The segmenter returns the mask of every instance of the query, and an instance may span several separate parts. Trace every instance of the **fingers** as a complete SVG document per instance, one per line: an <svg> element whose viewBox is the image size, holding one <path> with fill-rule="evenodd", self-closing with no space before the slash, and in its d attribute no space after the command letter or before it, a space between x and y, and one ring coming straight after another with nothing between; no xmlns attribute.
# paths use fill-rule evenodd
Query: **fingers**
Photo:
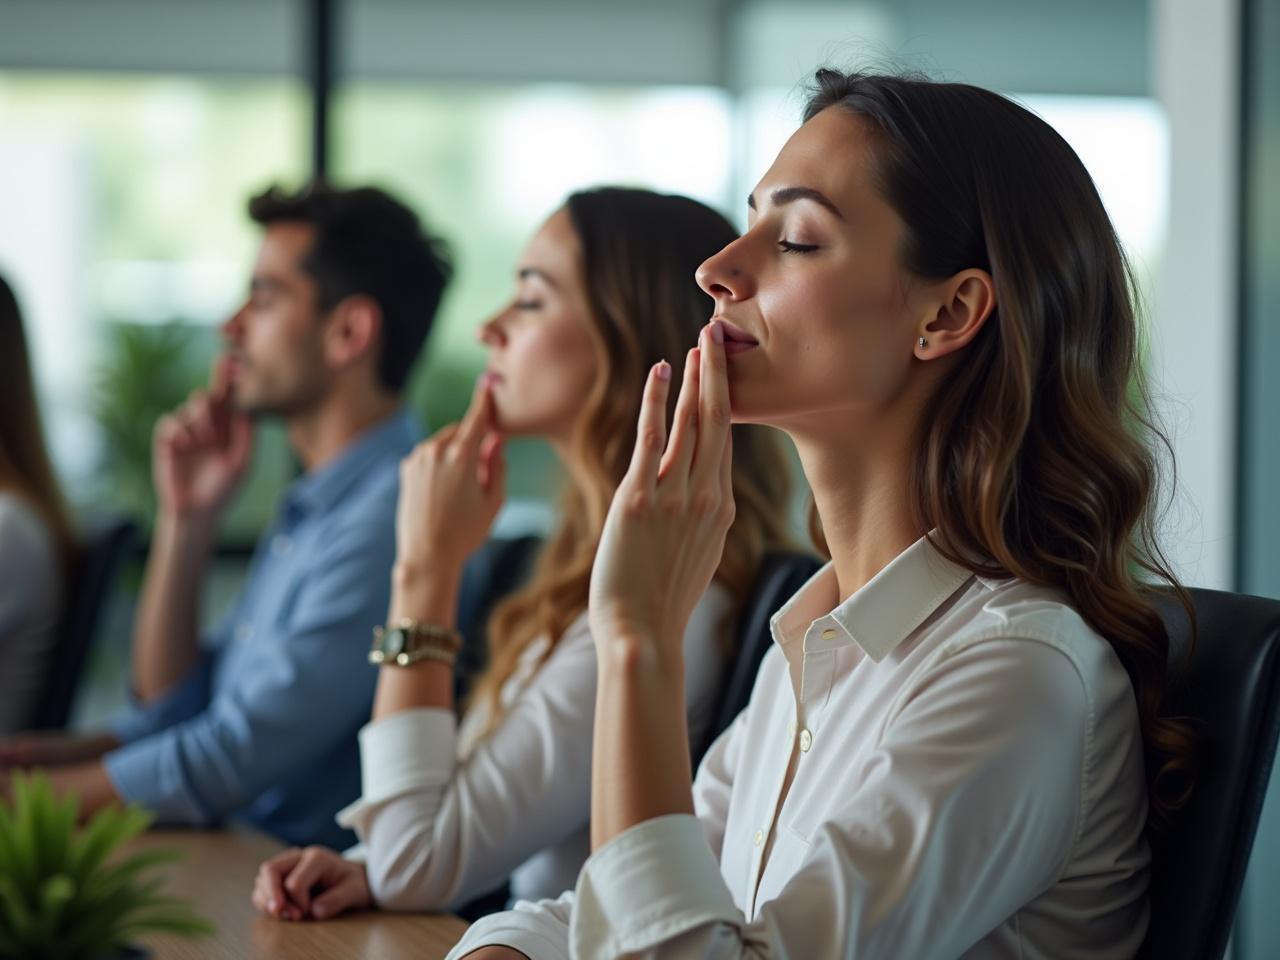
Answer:
<svg viewBox="0 0 1280 960"><path fill-rule="evenodd" d="M700 346L699 401L697 440L692 471L692 483L699 488L707 489L717 485L725 454L731 419L730 403L722 326L714 321L702 331Z"/></svg>
<svg viewBox="0 0 1280 960"><path fill-rule="evenodd" d="M326 858L338 856L331 851L320 847L308 847L302 854L293 868L284 879L283 888L289 899L295 905L305 914L309 911L313 889L323 880L328 866Z"/></svg>
<svg viewBox="0 0 1280 960"><path fill-rule="evenodd" d="M298 849L290 849L262 863L256 875L252 900L255 906L264 913L275 916L280 916L288 901L283 879L290 874L303 856L303 851Z"/></svg>
<svg viewBox="0 0 1280 960"><path fill-rule="evenodd" d="M645 490L652 490L656 485L659 468L666 443L666 402L670 386L671 366L664 360L653 366L646 381L639 418L635 445L628 475Z"/></svg>
<svg viewBox="0 0 1280 960"><path fill-rule="evenodd" d="M506 466L501 435L496 432L489 432L481 444L478 475L479 482L483 491L488 495L501 497L505 488L505 480Z"/></svg>
<svg viewBox="0 0 1280 960"><path fill-rule="evenodd" d="M326 919L349 909L362 909L371 905L366 873L362 865L350 864L344 866L342 876L334 885L317 896L312 904L311 913L316 919Z"/></svg>
<svg viewBox="0 0 1280 960"><path fill-rule="evenodd" d="M481 444L485 436L493 430L492 392L490 386L488 374L482 374L477 380L469 407L461 422L456 439L461 446L464 452L478 457Z"/></svg>
<svg viewBox="0 0 1280 960"><path fill-rule="evenodd" d="M697 433L700 349L694 346L688 353L685 364L683 380L674 415L671 437L666 449L659 472L659 477L665 481L674 481L682 487L686 484L693 459Z"/></svg>

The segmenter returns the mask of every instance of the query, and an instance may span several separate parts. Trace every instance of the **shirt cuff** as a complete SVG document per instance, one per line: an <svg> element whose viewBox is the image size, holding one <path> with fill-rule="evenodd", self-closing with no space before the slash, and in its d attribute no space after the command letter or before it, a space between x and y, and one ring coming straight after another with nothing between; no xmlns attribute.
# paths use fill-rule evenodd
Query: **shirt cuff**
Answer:
<svg viewBox="0 0 1280 960"><path fill-rule="evenodd" d="M469 953L485 946L506 946L520 951L532 960L572 960L562 925L535 912L513 910L486 916L472 924L444 960L460 960Z"/></svg>
<svg viewBox="0 0 1280 960"><path fill-rule="evenodd" d="M581 958L638 954L700 926L717 923L741 924L744 920L721 875L719 865L700 822L693 815L679 814L654 818L633 827L611 840L588 859L579 877L570 929L573 955Z"/></svg>
<svg viewBox="0 0 1280 960"><path fill-rule="evenodd" d="M127 745L103 756L104 769L123 803L137 803L154 813L159 823L202 825L210 823L213 819L205 808L197 802L189 787L178 751L169 734L157 734Z"/></svg>
<svg viewBox="0 0 1280 960"><path fill-rule="evenodd" d="M439 708L412 708L365 725L359 733L362 775L362 797L336 814L338 825L359 830L380 804L411 791L440 788L451 780L456 764L456 742L457 722L453 711Z"/></svg>

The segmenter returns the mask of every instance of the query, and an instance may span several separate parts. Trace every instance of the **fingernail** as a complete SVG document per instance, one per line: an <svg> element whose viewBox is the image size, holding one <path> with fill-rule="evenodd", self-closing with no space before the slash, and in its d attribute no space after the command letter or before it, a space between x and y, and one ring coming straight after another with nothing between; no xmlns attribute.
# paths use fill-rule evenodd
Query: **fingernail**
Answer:
<svg viewBox="0 0 1280 960"><path fill-rule="evenodd" d="M659 380L668 381L671 379L671 368L668 362L664 360L658 364L656 371L656 375Z"/></svg>
<svg viewBox="0 0 1280 960"><path fill-rule="evenodd" d="M718 344L724 344L724 332L722 324L718 321L714 321L711 325L711 333L713 341Z"/></svg>
<svg viewBox="0 0 1280 960"><path fill-rule="evenodd" d="M277 913L279 909L278 901L272 899L267 902L268 911L272 913Z"/></svg>

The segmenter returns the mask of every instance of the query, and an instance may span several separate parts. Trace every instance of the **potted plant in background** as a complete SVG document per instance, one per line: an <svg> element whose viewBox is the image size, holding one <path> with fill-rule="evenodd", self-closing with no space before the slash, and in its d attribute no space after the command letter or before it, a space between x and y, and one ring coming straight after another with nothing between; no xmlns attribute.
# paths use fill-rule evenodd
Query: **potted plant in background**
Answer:
<svg viewBox="0 0 1280 960"><path fill-rule="evenodd" d="M176 852L149 850L127 855L118 849L149 826L151 815L136 807L108 807L98 812L84 828L77 828L78 797L57 798L43 774L28 778L16 774L11 781L11 802L0 801L0 957L27 960L123 960L150 956L148 952L131 944L139 935L156 930L194 937L212 934L213 928L183 901L159 893L165 879L155 869L180 857Z"/></svg>

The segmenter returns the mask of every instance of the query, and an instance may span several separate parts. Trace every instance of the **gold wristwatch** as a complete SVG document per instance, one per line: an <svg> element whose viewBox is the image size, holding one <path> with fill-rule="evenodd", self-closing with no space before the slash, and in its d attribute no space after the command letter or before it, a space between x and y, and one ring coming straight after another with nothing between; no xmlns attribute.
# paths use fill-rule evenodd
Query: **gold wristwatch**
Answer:
<svg viewBox="0 0 1280 960"><path fill-rule="evenodd" d="M375 627L372 646L369 655L370 664L408 666L426 659L433 659L450 665L454 664L462 643L461 635L457 630L410 620L404 620L382 627Z"/></svg>

